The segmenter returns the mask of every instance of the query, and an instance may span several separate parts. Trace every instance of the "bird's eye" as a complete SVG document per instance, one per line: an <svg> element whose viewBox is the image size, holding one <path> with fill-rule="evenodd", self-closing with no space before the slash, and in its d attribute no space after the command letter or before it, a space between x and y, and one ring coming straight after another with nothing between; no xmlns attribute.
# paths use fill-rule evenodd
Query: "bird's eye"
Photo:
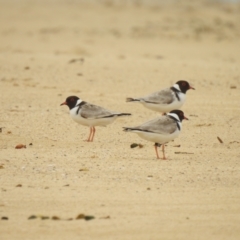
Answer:
<svg viewBox="0 0 240 240"><path fill-rule="evenodd" d="M187 84L184 82L183 81L182 86L185 86Z"/></svg>

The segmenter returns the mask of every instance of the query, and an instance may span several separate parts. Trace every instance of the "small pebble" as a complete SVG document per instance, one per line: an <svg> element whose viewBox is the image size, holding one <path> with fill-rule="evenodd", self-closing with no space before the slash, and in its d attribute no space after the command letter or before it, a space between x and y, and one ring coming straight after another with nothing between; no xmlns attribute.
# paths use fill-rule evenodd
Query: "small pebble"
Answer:
<svg viewBox="0 0 240 240"><path fill-rule="evenodd" d="M28 219L28 220L35 219L38 217L34 215L31 215Z"/></svg>
<svg viewBox="0 0 240 240"><path fill-rule="evenodd" d="M16 145L15 149L19 149L26 148L26 145L21 144L17 144L19 145Z"/></svg>

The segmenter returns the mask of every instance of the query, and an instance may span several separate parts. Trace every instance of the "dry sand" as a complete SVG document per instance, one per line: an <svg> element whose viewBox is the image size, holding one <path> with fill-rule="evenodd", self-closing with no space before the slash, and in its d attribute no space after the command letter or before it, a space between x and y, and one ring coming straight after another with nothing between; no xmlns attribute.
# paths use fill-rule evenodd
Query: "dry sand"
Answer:
<svg viewBox="0 0 240 240"><path fill-rule="evenodd" d="M78 1L2 1L0 9L0 85L1 93L0 126L3 130L0 134L0 218L7 216L8 220L0 220L0 239L138 239L205 239L240 239L240 40L240 5L210 4L203 1L197 1L156 5L156 0L151 4L131 4L119 1L115 4L108 1L97 4ZM166 146L168 161L157 160L152 143L140 139L137 135L123 132L121 127L139 124L158 115L140 105L125 102L125 97L138 97L169 86L181 79L187 79L197 90L187 92L187 100L182 109L190 120L183 122L183 130L178 139ZM66 106L59 106L70 95L76 95L87 101L121 112L131 112L132 116L119 119L105 128L98 128L93 144L85 142L89 129L73 122ZM57 217L61 220L27 219L30 215ZM95 219L88 221L75 219L78 214L94 215ZM143 148L130 149L130 144L135 142L143 144ZM16 144L26 144L26 149L15 149ZM217 136L222 139L223 143L218 142Z"/></svg>

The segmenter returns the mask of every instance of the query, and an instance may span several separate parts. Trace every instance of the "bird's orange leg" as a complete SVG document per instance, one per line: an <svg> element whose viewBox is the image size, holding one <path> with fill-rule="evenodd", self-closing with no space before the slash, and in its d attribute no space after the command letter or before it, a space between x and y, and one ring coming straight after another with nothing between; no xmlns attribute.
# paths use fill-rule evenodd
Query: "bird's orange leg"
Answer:
<svg viewBox="0 0 240 240"><path fill-rule="evenodd" d="M160 159L158 152L157 146L158 147L155 143L154 148L155 146L155 150L157 157L157 159Z"/></svg>
<svg viewBox="0 0 240 240"><path fill-rule="evenodd" d="M90 141L93 142L93 140L96 130L94 126L92 128L92 136Z"/></svg>
<svg viewBox="0 0 240 240"><path fill-rule="evenodd" d="M85 141L90 142L91 141L92 129L93 131L92 127L90 127L90 131L88 139Z"/></svg>
<svg viewBox="0 0 240 240"><path fill-rule="evenodd" d="M166 160L167 159L165 155L165 145L163 143L162 146L163 158L161 159Z"/></svg>
<svg viewBox="0 0 240 240"><path fill-rule="evenodd" d="M166 160L167 159L165 155L165 146L163 143L162 146L163 158L160 158L158 153L158 149L157 148L161 146L161 144L155 143L155 145L154 145L157 157L157 159L161 159Z"/></svg>

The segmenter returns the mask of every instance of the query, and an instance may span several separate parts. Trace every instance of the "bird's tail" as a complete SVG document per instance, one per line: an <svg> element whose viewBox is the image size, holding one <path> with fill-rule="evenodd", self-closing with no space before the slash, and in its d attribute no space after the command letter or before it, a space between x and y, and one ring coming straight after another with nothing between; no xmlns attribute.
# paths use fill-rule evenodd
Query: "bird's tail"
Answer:
<svg viewBox="0 0 240 240"><path fill-rule="evenodd" d="M121 113L117 114L117 116L129 116L133 114L130 113Z"/></svg>
<svg viewBox="0 0 240 240"><path fill-rule="evenodd" d="M126 98L126 102L141 101L138 99L130 98Z"/></svg>
<svg viewBox="0 0 240 240"><path fill-rule="evenodd" d="M109 115L108 115L100 118L110 118L115 117L118 116L116 117L125 116L133 115L130 113L116 113Z"/></svg>
<svg viewBox="0 0 240 240"><path fill-rule="evenodd" d="M123 127L123 131L127 132L131 131L131 128L127 127Z"/></svg>
<svg viewBox="0 0 240 240"><path fill-rule="evenodd" d="M140 129L128 127L123 127L123 131L128 132L140 131L138 130Z"/></svg>

